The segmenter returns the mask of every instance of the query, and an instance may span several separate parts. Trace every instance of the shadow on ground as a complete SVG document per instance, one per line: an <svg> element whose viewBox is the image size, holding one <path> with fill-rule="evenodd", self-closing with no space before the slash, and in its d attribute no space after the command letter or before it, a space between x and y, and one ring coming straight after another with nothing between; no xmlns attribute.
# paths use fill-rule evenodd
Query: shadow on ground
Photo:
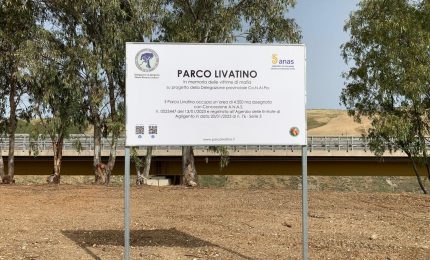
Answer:
<svg viewBox="0 0 430 260"><path fill-rule="evenodd" d="M219 248L245 259L250 259L250 258L232 250L212 243L175 229L174 227L170 229L140 230L132 230L130 236L130 245L134 247L153 246L158 247L178 247L187 248L206 247L206 246ZM88 248L93 245L120 246L124 245L124 230L66 230L60 232L68 238L73 241L95 259L102 259L95 254Z"/></svg>

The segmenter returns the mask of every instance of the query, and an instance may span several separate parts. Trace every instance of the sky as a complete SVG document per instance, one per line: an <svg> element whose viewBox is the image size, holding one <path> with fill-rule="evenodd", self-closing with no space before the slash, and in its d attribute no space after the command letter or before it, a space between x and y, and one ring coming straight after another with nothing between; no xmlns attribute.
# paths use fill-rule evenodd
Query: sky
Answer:
<svg viewBox="0 0 430 260"><path fill-rule="evenodd" d="M320 108L325 109L345 109L339 103L339 97L345 81L341 76L342 72L347 71L348 67L344 62L340 54L340 45L349 40L349 34L343 31L343 27L351 12L356 9L356 6L359 0L331 0L327 1L315 0L298 0L296 5L287 16L295 18L302 31L302 43L306 44L307 60L307 109L314 109Z"/></svg>

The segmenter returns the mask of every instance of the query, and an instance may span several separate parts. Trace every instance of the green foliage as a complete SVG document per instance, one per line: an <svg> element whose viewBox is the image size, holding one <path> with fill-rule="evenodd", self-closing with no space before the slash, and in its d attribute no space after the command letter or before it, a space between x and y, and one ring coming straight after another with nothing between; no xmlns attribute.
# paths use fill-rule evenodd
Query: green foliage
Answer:
<svg viewBox="0 0 430 260"><path fill-rule="evenodd" d="M83 149L82 142L78 139L76 140L74 140L72 146L73 144L73 146L79 154Z"/></svg>
<svg viewBox="0 0 430 260"><path fill-rule="evenodd" d="M42 133L43 131L43 127L39 122L38 120L34 120L29 122L24 120L18 120L16 133L19 134L23 134ZM81 134L83 130L76 126L71 126L69 129L69 133L72 134ZM49 127L54 127L52 126L51 126Z"/></svg>
<svg viewBox="0 0 430 260"><path fill-rule="evenodd" d="M8 128L10 134L14 132L16 128L16 118L22 118L29 119L29 108L23 105L21 101L28 91L29 82L23 77L23 72L26 68L26 64L23 59L26 52L26 43L32 39L35 35L37 21L42 19L42 13L38 2L21 0L2 0L0 3L0 94L0 134L4 133Z"/></svg>
<svg viewBox="0 0 430 260"><path fill-rule="evenodd" d="M425 1L394 0L389 4L381 0L366 0L360 2L358 10L351 15L345 26L345 30L349 31L351 35L350 40L342 46L342 54L346 62L352 63L352 68L343 75L347 80L347 84L341 95L341 101L347 108L349 113L358 121L364 116L369 117L372 121L372 126L368 133L371 148L377 155L381 155L386 151L403 150L414 162L421 162L428 165L426 146L426 141L430 128L429 121L430 97L429 93L430 81L430 33L427 21L429 20L428 5ZM417 172L417 177L421 186L421 180Z"/></svg>
<svg viewBox="0 0 430 260"><path fill-rule="evenodd" d="M47 30L44 26L39 26L37 30L35 39L31 42L27 42L27 51L24 56L27 65L26 70L25 77L30 83L29 101L33 104L33 113L39 118L34 129L44 135L48 135L53 140L61 140L69 135L73 127L78 128L81 132L85 127L85 120L82 107L83 95L79 88L81 81L79 75L79 68L77 65L80 61L80 55L76 53L74 48L79 37L70 32L60 31L62 32Z"/></svg>
<svg viewBox="0 0 430 260"><path fill-rule="evenodd" d="M142 159L140 159L138 154L137 149L136 147L131 147L131 158L132 160L135 164L137 169L139 169L143 167L144 163Z"/></svg>
<svg viewBox="0 0 430 260"><path fill-rule="evenodd" d="M209 146L209 151L211 151L215 153L220 155L220 161L219 165L220 167L220 171L229 164L229 153L227 147L228 146Z"/></svg>
<svg viewBox="0 0 430 260"><path fill-rule="evenodd" d="M167 2L167 13L163 18L161 24L161 32L157 40L171 42L201 42L224 43L233 42L240 38L244 38L249 42L259 43L264 42L292 42L296 43L300 41L301 35L298 27L294 20L286 17L289 8L295 6L295 0L268 0L264 1L234 0L195 0L175 1L171 0Z"/></svg>
<svg viewBox="0 0 430 260"><path fill-rule="evenodd" d="M82 109L87 121L94 126L94 139L100 138L100 134L106 138L110 134L111 150L113 155L119 135L124 131L125 111L125 42L141 42L146 37L150 37L158 24L164 10L163 5L164 1L159 0L149 1L106 1L78 0L76 1L54 2L49 6L52 22L59 28L57 35L67 32L71 34L75 40L73 50L79 62L75 63L75 68L79 75L80 82L79 87L81 92L84 93L83 100L84 107ZM109 157L109 167L113 167L114 157Z"/></svg>

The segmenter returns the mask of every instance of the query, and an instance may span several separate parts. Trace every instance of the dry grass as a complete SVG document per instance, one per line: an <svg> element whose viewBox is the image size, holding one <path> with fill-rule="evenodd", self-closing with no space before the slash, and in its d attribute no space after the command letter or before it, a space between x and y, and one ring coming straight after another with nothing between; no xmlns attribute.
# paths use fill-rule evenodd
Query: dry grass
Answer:
<svg viewBox="0 0 430 260"><path fill-rule="evenodd" d="M347 111L343 110L307 110L308 130L308 135L314 135L312 136L323 135L341 135L356 136L360 136L366 132L370 125L370 120L364 119L361 124L355 122L352 118L347 115Z"/></svg>

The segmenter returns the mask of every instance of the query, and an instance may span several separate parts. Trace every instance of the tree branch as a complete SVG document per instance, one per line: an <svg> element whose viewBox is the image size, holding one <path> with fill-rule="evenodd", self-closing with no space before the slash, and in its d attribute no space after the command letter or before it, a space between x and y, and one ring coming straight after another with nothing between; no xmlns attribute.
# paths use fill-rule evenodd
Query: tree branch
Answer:
<svg viewBox="0 0 430 260"><path fill-rule="evenodd" d="M194 21L197 21L198 19L196 14L193 9L191 5L191 2L189 0L185 0L185 2L188 8L194 19Z"/></svg>

